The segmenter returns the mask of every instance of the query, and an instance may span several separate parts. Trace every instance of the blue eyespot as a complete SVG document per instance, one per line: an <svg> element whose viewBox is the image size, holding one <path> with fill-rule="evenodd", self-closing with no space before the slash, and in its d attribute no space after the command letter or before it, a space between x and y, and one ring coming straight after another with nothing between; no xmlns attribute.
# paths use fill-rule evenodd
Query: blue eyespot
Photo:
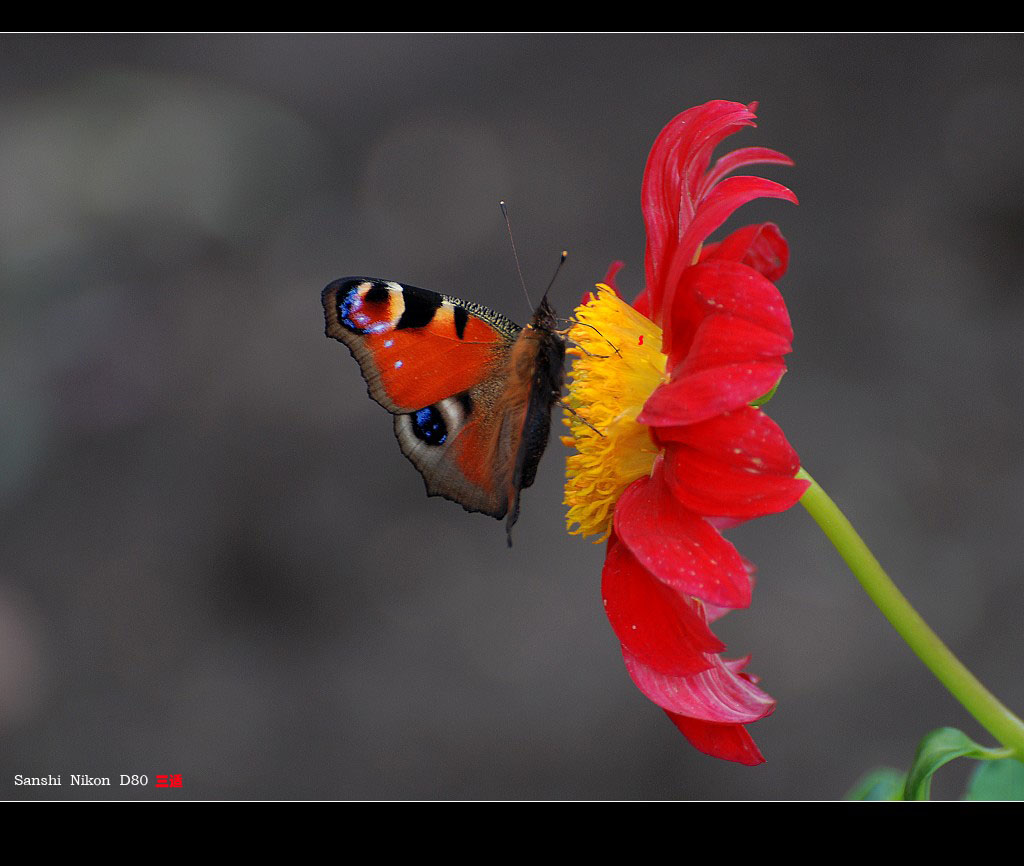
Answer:
<svg viewBox="0 0 1024 866"><path fill-rule="evenodd" d="M434 406L430 406L411 414L413 433L428 445L440 445L444 443L447 437L447 427L443 417L438 409Z"/></svg>
<svg viewBox="0 0 1024 866"><path fill-rule="evenodd" d="M387 318L381 319L381 310L371 309L376 304L386 304L388 296L387 292L382 285L378 285L363 294L362 291L366 281L356 281L342 299L339 294L338 314L341 324L350 330L359 334L380 333L392 330L395 324Z"/></svg>

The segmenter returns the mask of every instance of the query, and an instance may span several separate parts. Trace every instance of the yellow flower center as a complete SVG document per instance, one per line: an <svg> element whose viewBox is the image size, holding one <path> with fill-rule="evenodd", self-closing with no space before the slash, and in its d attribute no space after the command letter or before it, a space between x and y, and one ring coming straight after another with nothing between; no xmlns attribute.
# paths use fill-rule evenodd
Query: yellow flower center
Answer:
<svg viewBox="0 0 1024 866"><path fill-rule="evenodd" d="M666 358L662 353L662 330L627 304L603 283L588 303L575 310L575 322L568 335L575 345L567 351L576 357L569 375L569 394L565 403L577 414L568 411L564 420L572 435L562 437L562 442L578 451L567 459L567 478L564 503L568 506L567 523L569 534L600 535L595 543L604 541L610 534L615 503L629 484L650 472L658 452L646 427L635 421L648 397L665 379Z"/></svg>

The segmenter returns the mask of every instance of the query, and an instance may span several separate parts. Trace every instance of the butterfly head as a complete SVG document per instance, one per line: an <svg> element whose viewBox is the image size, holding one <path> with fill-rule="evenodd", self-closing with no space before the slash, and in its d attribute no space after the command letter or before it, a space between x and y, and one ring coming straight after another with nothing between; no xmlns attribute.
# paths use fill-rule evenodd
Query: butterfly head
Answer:
<svg viewBox="0 0 1024 866"><path fill-rule="evenodd" d="M529 325L533 329L544 332L556 332L557 318L554 309L549 302L546 293L534 312Z"/></svg>

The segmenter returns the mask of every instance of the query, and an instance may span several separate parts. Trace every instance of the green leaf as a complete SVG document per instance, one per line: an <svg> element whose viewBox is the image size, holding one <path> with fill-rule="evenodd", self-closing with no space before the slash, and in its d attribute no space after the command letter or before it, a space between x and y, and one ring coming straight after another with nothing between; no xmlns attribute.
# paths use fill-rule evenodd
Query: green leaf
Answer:
<svg viewBox="0 0 1024 866"><path fill-rule="evenodd" d="M869 772L844 796L845 800L874 801L889 801L902 799L906 775L892 768L880 767Z"/></svg>
<svg viewBox="0 0 1024 866"><path fill-rule="evenodd" d="M976 769L968 785L964 800L1007 801L1024 801L1024 763L1012 758L1008 758L1001 760L993 760L980 764Z"/></svg>
<svg viewBox="0 0 1024 866"><path fill-rule="evenodd" d="M947 763L959 757L967 757L983 760L990 760L1008 757L1010 750L1004 748L990 749L979 745L958 729L946 727L931 732L924 737L918 747L913 765L907 775L904 797L907 800L927 800L930 795L931 778L938 769Z"/></svg>
<svg viewBox="0 0 1024 866"><path fill-rule="evenodd" d="M780 378L771 389L771 390L764 395L749 403L750 406L754 408L758 408L764 405L769 401L770 401L775 394L781 381L781 376Z"/></svg>

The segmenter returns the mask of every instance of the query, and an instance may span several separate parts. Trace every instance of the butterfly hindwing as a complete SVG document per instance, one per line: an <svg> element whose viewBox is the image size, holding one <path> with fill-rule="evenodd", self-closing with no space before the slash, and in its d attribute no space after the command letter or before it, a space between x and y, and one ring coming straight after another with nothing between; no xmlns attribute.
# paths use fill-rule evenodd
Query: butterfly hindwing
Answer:
<svg viewBox="0 0 1024 866"><path fill-rule="evenodd" d="M453 499L467 509L500 518L508 515L509 529L518 515L519 492L531 484L549 432L551 406L561 390L564 345L553 329L553 313L544 300L527 328L521 328L502 316L476 304L403 284L370 278L352 277L334 281L322 292L327 335L345 343L359 363L371 397L395 416L395 435L403 452L422 474L429 494Z"/></svg>
<svg viewBox="0 0 1024 866"><path fill-rule="evenodd" d="M395 433L402 451L423 475L428 494L442 496L460 503L468 510L481 512L497 518L504 517L508 509L508 489L512 479L513 464L508 457L510 436L504 436L501 427L505 418L487 410L486 399L489 382L480 388L442 400L415 413L395 415Z"/></svg>

